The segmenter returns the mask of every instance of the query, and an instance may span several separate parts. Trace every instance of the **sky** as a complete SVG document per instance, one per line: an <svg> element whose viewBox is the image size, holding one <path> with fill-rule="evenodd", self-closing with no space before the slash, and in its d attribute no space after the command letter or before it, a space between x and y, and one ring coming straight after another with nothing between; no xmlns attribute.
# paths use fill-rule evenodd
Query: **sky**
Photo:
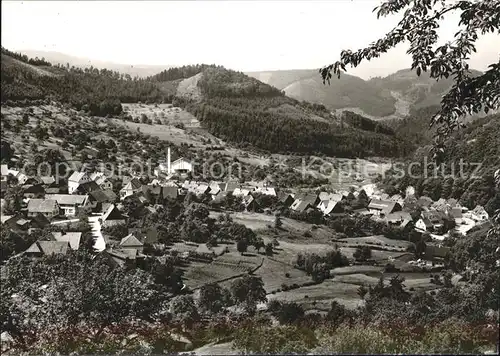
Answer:
<svg viewBox="0 0 500 356"><path fill-rule="evenodd" d="M398 21L397 16L377 20L373 8L379 4L380 0L270 1L256 1L128 1L124 2L114 1L2 1L1 36L2 46L13 51L34 50L55 51L74 56L125 64L178 65L202 63L219 64L231 69L242 71L257 71L319 68L339 59L341 50L362 48L387 33ZM366 63L347 72L366 78L386 75L401 69L411 67L411 58L405 53L407 45L403 44L379 58ZM477 54L471 58L470 64L472 68L483 70L491 63L499 60L500 36L491 34L480 38L477 44ZM441 33L446 41L451 40L458 22L456 17L444 23Z"/></svg>

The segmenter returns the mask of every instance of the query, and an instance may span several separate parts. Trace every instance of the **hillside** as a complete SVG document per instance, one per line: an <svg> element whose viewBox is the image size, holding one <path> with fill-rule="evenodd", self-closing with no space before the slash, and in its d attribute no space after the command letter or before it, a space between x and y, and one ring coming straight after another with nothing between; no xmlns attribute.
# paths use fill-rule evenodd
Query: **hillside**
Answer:
<svg viewBox="0 0 500 356"><path fill-rule="evenodd" d="M340 119L330 113L324 106L298 101L285 95L279 90L245 74L218 67L208 67L197 75L197 85L200 90L200 99L196 102L191 101L189 96L183 95L186 109L198 118L203 126L213 135L243 147L250 146L272 152L314 153L345 157L386 156L397 156L405 153L404 144L388 131L384 132L376 130L376 125L368 125L362 129L353 125L342 125ZM184 79L178 87L183 88Z"/></svg>
<svg viewBox="0 0 500 356"><path fill-rule="evenodd" d="M256 72L247 74L277 88L282 90L289 96L296 99L325 105L328 109L333 110L348 108L359 108L368 114L376 116L386 116L394 113L395 109L394 105L396 101L388 90L379 87L358 77L345 74L339 79L332 80L330 85L324 85L320 76L317 70L292 70L288 71Z"/></svg>
<svg viewBox="0 0 500 356"><path fill-rule="evenodd" d="M401 127L394 129L403 138L407 137L410 144L418 144L419 148L415 152L408 160L407 164L414 163L410 174L406 174L402 178L399 172L389 171L382 182L386 189L393 191L405 191L407 186L411 185L415 187L416 195L426 195L436 200L440 198L451 198L458 199L466 207L473 208L477 205L482 205L491 213L500 206L500 192L495 185L494 174L500 165L500 114L494 114L476 120L457 132L448 140L442 165L435 174L431 166L427 171L423 168L426 158L428 164L433 164L432 157L430 152L433 132L428 130L424 134L424 128L419 129L416 125L413 133L409 132L403 133ZM412 136L416 137L414 142L410 142ZM405 168L405 172L409 172L408 164Z"/></svg>
<svg viewBox="0 0 500 356"><path fill-rule="evenodd" d="M123 64L82 57L73 56L54 51L24 50L19 51L31 58L39 57L37 58L43 58L54 65L59 64L63 66L67 65L82 68L89 68L91 67L101 69L105 68L106 69L121 72L119 73L127 74L133 77L137 76L142 78L154 75L163 70L172 67L171 65L155 65L133 64Z"/></svg>
<svg viewBox="0 0 500 356"><path fill-rule="evenodd" d="M261 72L251 72L247 74L284 91L288 96L300 100L323 104L329 109L338 113L346 110L354 112L374 120L387 120L404 118L413 110L438 105L444 92L451 88L452 78L436 81L424 72L420 77L414 72L408 69L404 69L383 78L374 78L366 81L358 77L346 74L341 75L340 79L332 78L330 85L324 85L317 70L292 70ZM473 70L473 76L481 73Z"/></svg>

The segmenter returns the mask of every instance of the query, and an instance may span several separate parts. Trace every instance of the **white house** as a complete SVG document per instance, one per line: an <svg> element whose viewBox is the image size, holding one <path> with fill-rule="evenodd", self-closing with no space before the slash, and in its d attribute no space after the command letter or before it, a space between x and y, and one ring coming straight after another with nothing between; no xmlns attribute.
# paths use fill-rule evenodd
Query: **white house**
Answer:
<svg viewBox="0 0 500 356"><path fill-rule="evenodd" d="M59 206L56 200L50 199L30 199L28 203L27 210L27 217L34 217L40 213L49 219L59 215Z"/></svg>
<svg viewBox="0 0 500 356"><path fill-rule="evenodd" d="M193 171L193 167L192 162L182 157L178 159L171 163L171 152L169 147L168 149L166 162L161 162L159 165L157 170L155 170L156 174L163 173L167 175L180 174L185 174Z"/></svg>
<svg viewBox="0 0 500 356"><path fill-rule="evenodd" d="M101 189L102 190L111 190L113 189L113 185L112 183L104 173L100 172L95 172L90 175L90 179L96 183Z"/></svg>
<svg viewBox="0 0 500 356"><path fill-rule="evenodd" d="M61 194L46 194L45 198L48 199L55 200L59 206L64 212L64 216L75 216L79 208L83 207L87 204L88 200L88 195L83 195Z"/></svg>
<svg viewBox="0 0 500 356"><path fill-rule="evenodd" d="M86 183L91 181L91 179L89 175L85 172L73 172L71 176L69 177L68 182L68 192L69 194L73 194L78 188L81 184Z"/></svg>
<svg viewBox="0 0 500 356"><path fill-rule="evenodd" d="M17 181L19 185L23 185L28 179L28 177L23 173L17 170L12 169L8 169L8 174L13 176Z"/></svg>
<svg viewBox="0 0 500 356"><path fill-rule="evenodd" d="M133 195L141 189L142 185L140 181L136 178L132 178L120 191L120 199L122 200L129 196Z"/></svg>
<svg viewBox="0 0 500 356"><path fill-rule="evenodd" d="M255 189L255 192L258 193L266 195L277 196L275 188L269 187L259 187Z"/></svg>
<svg viewBox="0 0 500 356"><path fill-rule="evenodd" d="M481 205L477 205L474 209L466 213L468 217L477 222L489 220L489 215Z"/></svg>

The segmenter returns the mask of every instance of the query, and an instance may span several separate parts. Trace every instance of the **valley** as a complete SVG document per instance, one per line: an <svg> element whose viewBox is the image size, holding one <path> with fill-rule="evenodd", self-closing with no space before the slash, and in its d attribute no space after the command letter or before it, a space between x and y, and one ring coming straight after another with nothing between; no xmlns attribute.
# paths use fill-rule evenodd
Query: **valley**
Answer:
<svg viewBox="0 0 500 356"><path fill-rule="evenodd" d="M426 89L435 96L442 90L423 78L413 78L405 71L367 81L348 75L326 87L316 71L305 70L246 74L214 65L192 65L171 68L136 80L114 70L54 66L44 60L32 61L2 48L2 237L1 242L2 318L20 320L21 324L2 326L13 338L12 354L26 343L37 352L63 346L91 353L107 344L112 350L209 353L242 352L252 330L310 330L312 342L304 351L324 346L321 333L362 323L373 328L398 320L409 329L425 320L440 326L476 307L479 289L470 291L465 267L480 247L488 266L495 263L496 237L488 234L500 197L494 177L498 170L500 128L497 114L480 118L449 138L455 145L445 153L445 162L483 162L478 177L428 177L421 166L417 176L397 175L396 166L407 166L429 156L432 134L426 127L433 108L427 107ZM57 325L73 332L62 341L47 332ZM488 294L477 314L483 313L494 304ZM486 336L474 350L493 343ZM300 333L283 338L293 340L310 334ZM31 335L26 342L17 335Z"/></svg>

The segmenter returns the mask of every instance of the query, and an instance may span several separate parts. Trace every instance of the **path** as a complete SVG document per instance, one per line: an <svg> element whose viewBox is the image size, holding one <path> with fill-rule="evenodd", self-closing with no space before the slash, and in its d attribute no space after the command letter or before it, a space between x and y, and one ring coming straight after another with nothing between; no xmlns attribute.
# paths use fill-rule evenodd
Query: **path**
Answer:
<svg viewBox="0 0 500 356"><path fill-rule="evenodd" d="M106 248L106 244L103 236L101 230L101 225L99 220L102 216L92 216L88 218L89 224L90 224L92 229L92 233L95 238L95 241L94 248L99 251L99 252L104 250Z"/></svg>

